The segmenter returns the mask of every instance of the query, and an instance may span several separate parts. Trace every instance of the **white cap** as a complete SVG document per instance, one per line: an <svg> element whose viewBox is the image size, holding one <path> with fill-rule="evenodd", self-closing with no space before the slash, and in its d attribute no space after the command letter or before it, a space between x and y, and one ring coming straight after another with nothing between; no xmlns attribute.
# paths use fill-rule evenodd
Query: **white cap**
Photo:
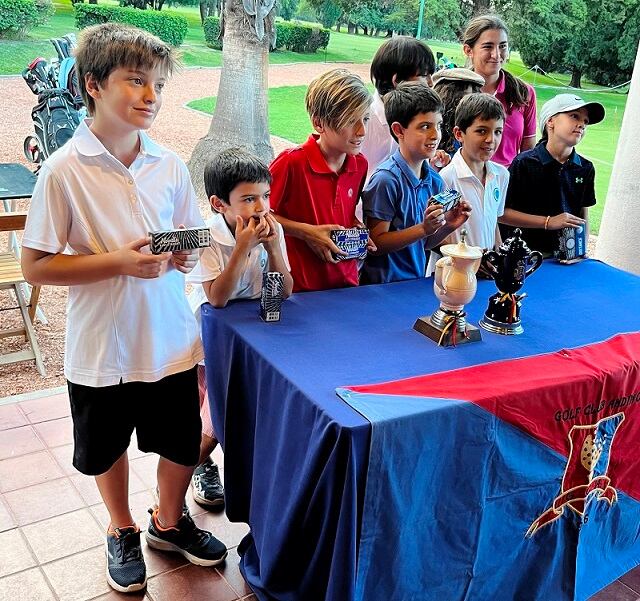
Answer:
<svg viewBox="0 0 640 601"><path fill-rule="evenodd" d="M544 135L546 125L548 120L556 114L573 111L585 107L588 112L589 124L601 122L604 118L605 114L605 110L603 105L597 102L587 102L577 95L571 94L559 94L544 104L541 109L539 117L541 134Z"/></svg>
<svg viewBox="0 0 640 601"><path fill-rule="evenodd" d="M434 85L440 81L460 81L478 84L484 87L485 80L482 76L466 68L462 68L456 67L457 68L443 69L433 74L432 78Z"/></svg>

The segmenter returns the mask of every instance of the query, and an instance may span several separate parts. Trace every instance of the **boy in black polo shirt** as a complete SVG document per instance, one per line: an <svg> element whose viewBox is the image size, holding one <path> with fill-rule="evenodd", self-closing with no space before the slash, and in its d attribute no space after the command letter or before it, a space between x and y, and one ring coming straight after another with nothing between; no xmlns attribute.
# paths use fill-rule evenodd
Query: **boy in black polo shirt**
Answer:
<svg viewBox="0 0 640 601"><path fill-rule="evenodd" d="M605 111L602 104L595 102L588 103L573 94L559 94L543 105L540 114L540 125L542 137L535 148L521 153L515 158L510 167L510 179L506 198L504 215L499 219L500 223L513 227L501 229L504 237L509 235L514 227L522 228L524 238L531 249L550 255L558 248L558 230L568 227L586 227L588 222L588 207L596 203L594 184L595 171L592 163L576 153L575 147L584 136L587 125L597 123L604 119Z"/></svg>

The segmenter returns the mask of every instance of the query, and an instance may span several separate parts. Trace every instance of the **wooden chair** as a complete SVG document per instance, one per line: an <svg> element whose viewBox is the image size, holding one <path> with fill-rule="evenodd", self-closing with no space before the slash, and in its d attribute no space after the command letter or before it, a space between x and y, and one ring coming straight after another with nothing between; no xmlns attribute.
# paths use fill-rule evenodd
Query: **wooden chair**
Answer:
<svg viewBox="0 0 640 601"><path fill-rule="evenodd" d="M40 293L40 286L32 286L28 305L23 294L25 279L22 273L19 257L14 251L0 252L0 290L7 289L12 290L17 301L17 306L9 307L0 307L0 311L15 309L21 312L24 327L13 329L0 329L0 338L24 336L30 346L29 350L0 354L0 365L8 364L21 361L34 360L39 373L44 377L45 369L33 325L34 318ZM9 212L0 214L0 232L10 232L24 229L26 221L26 212Z"/></svg>

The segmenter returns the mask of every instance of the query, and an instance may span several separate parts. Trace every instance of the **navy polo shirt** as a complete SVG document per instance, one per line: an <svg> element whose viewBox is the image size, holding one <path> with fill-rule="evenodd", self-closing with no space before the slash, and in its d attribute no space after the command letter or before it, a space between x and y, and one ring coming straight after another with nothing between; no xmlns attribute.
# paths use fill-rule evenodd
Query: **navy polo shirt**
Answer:
<svg viewBox="0 0 640 601"><path fill-rule="evenodd" d="M595 171L593 163L576 153L575 148L565 164L558 162L548 151L544 143L540 142L533 149L520 153L509 166L510 177L505 207L533 215L552 216L565 212L580 216L583 208L593 206L596 202L594 186ZM530 249L552 254L558 247L558 231L522 228L523 236ZM501 226L503 238L512 232L513 228Z"/></svg>
<svg viewBox="0 0 640 601"><path fill-rule="evenodd" d="M390 222L389 231L398 231L422 223L429 198L444 189L443 179L429 165L427 161L423 162L421 178L417 177L402 156L399 149L395 151L389 158L379 165L362 194L364 217ZM429 253L424 246L424 240L419 240L404 248L386 255L374 256L367 256L361 275L361 283L384 283L424 277Z"/></svg>

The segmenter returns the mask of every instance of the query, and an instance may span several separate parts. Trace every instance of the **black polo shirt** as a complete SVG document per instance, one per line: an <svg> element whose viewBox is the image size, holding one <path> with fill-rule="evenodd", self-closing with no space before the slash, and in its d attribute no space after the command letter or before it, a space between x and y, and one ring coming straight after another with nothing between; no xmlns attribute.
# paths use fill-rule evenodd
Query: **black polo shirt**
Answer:
<svg viewBox="0 0 640 601"><path fill-rule="evenodd" d="M577 154L574 149L568 160L563 164L557 161L548 151L544 143L540 142L532 149L521 153L515 158L510 167L510 179L505 203L505 207L533 215L552 216L565 212L581 217L583 207L593 206L596 202L594 184L595 170L591 162ZM558 248L558 231L522 228L523 237L531 250L538 250L545 253L551 253ZM511 233L514 228L501 226L503 238Z"/></svg>

